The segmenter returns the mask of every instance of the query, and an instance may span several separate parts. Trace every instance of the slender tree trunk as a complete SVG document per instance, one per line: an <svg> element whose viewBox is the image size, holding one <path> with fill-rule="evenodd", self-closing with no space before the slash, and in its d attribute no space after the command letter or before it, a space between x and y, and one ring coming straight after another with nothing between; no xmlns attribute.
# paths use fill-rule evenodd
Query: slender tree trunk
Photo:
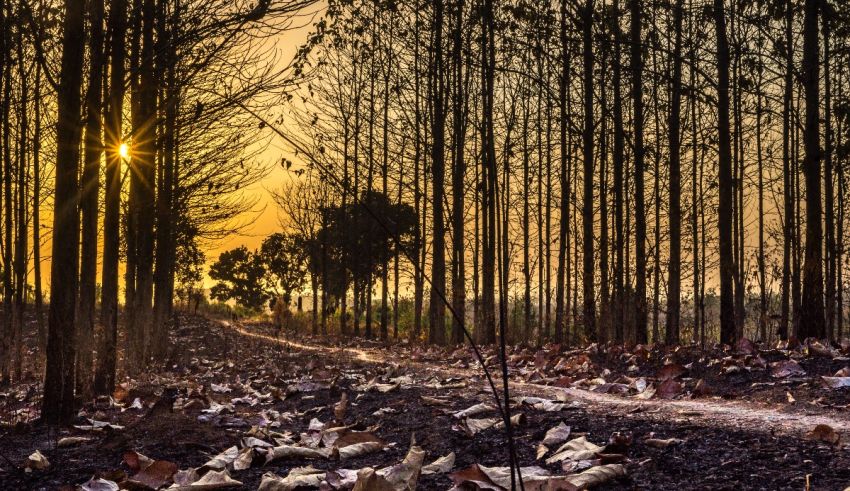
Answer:
<svg viewBox="0 0 850 491"><path fill-rule="evenodd" d="M434 6L434 57L429 80L432 87L432 135L431 160L433 185L432 192L432 251L431 292L429 300L429 342L441 345L445 343L445 307L443 303L445 296L446 273L445 268L445 230L443 204L444 200L445 159L444 154L445 132L445 107L443 99L445 94L443 55L443 42L444 6L442 0L436 0Z"/></svg>
<svg viewBox="0 0 850 491"><path fill-rule="evenodd" d="M57 95L57 144L51 273L51 299L50 303L46 366L41 417L46 424L68 423L75 415L74 399L75 315L78 285L79 241L78 188L77 171L82 128L80 111L83 59L85 44L84 16L85 4L84 0L65 0L61 65Z"/></svg>
<svg viewBox="0 0 850 491"><path fill-rule="evenodd" d="M624 278L625 259L624 254L624 244L625 240L623 199L625 190L624 174L625 160L625 132L623 119L622 74L621 44L622 40L619 19L620 11L619 0L614 0L613 38L614 51L612 63L613 73L613 161L614 217L614 247L615 251L614 270L614 291L613 295L614 313L613 319L614 327L614 341L621 343L624 339L625 306L626 300Z"/></svg>
<svg viewBox="0 0 850 491"><path fill-rule="evenodd" d="M174 284L170 281L173 268L174 240L172 211L174 204L176 139L177 121L179 105L178 97L179 89L176 85L176 53L174 46L179 13L176 5L172 7L174 11L169 17L166 7L167 2L160 0L158 28L160 38L160 49L164 53L158 53L157 59L161 60L159 71L164 78L162 91L163 97L161 103L164 119L162 123L162 161L161 178L158 183L156 201L156 254L154 276L155 290L152 335L152 353L155 359L160 360L165 358L168 344L168 319L171 308L171 290Z"/></svg>
<svg viewBox="0 0 850 491"><path fill-rule="evenodd" d="M641 31L641 22L642 0L631 0L631 54L632 86L634 138L635 211L635 250L636 270L635 303L636 342L644 344L647 340L646 277L646 218L644 184L644 156L645 152L643 140L644 110L642 73L643 69Z"/></svg>
<svg viewBox="0 0 850 491"><path fill-rule="evenodd" d="M820 130L819 44L818 21L820 0L806 0L804 4L802 77L805 96L804 159L804 173L806 189L806 218L805 261L803 267L803 285L800 324L800 338L814 337L823 338L826 334L823 294L823 229L822 224Z"/></svg>
<svg viewBox="0 0 850 491"><path fill-rule="evenodd" d="M569 179L567 165L568 156L567 131L567 95L569 79L569 65L567 29L567 0L561 0L560 9L561 72L559 79L559 91L560 159L560 206L556 286L555 329L554 336L556 342L563 342L566 323L565 292L567 253L567 235L569 224Z"/></svg>
<svg viewBox="0 0 850 491"><path fill-rule="evenodd" d="M836 305L835 307L836 273L835 206L833 175L832 91L831 68L831 30L832 18L828 4L828 0L821 0L823 42L824 46L823 54L824 58L824 155L824 193L826 254L825 269L826 282L825 295L825 336L829 339L834 339Z"/></svg>
<svg viewBox="0 0 850 491"><path fill-rule="evenodd" d="M764 181L762 135L762 84L761 53L759 53L759 60L756 111L756 136L758 179L758 208L759 212L758 223L758 270L760 290L759 321L759 338L764 342L768 340L767 325L767 289L766 278L765 247L764 198Z"/></svg>
<svg viewBox="0 0 850 491"><path fill-rule="evenodd" d="M41 222L40 217L41 195L41 161L40 157L41 151L41 87L42 78L41 73L41 65L37 63L35 68L34 115L33 154L33 195L32 199L33 213L32 217L33 223L33 272L35 311L37 327L39 353L42 357L45 353L47 338L46 325L44 317L41 269Z"/></svg>
<svg viewBox="0 0 850 491"><path fill-rule="evenodd" d="M85 101L86 120L85 124L84 165L81 179L80 206L82 213L82 241L80 265L79 306L77 317L77 337L76 386L77 393L84 401L92 397L94 333L98 247L98 231L99 209L98 205L100 164L103 151L102 128L103 103L102 99L103 89L102 84L105 59L103 22L104 14L103 0L88 0L90 30L89 43L90 60L88 76L89 81Z"/></svg>
<svg viewBox="0 0 850 491"><path fill-rule="evenodd" d="M465 317L466 304L465 233L465 185L466 166L464 153L466 141L466 96L464 88L463 53L463 20L464 0L458 0L454 7L453 52L454 64L453 103L453 128L454 160L452 177L453 209L453 235L452 308L461 319L453 318L452 323L451 340L453 344L463 343L463 325L462 321Z"/></svg>
<svg viewBox="0 0 850 491"><path fill-rule="evenodd" d="M673 73L671 93L671 103L668 126L669 140L669 242L668 280L666 323L666 343L670 345L677 344L680 340L681 279L681 117L682 67L682 41L684 0L676 0L674 11L674 25L675 37L673 55Z"/></svg>
<svg viewBox="0 0 850 491"><path fill-rule="evenodd" d="M732 244L732 221L733 187L729 106L729 48L726 35L726 19L723 0L714 0L714 10L717 41L717 56L718 78L717 92L718 98L718 133L719 143L718 166L719 198L718 216L720 269L720 339L722 343L732 344L735 340L736 332L733 293L733 280L734 272Z"/></svg>
<svg viewBox="0 0 850 491"><path fill-rule="evenodd" d="M109 22L111 45L111 58L106 139L106 187L104 205L101 316L103 332L98 349L97 368L95 372L94 387L96 393L102 395L111 394L115 388L117 348L118 318L118 287L120 232L121 166L120 146L122 142L122 121L124 90L125 58L126 4L125 0L111 0Z"/></svg>
<svg viewBox="0 0 850 491"><path fill-rule="evenodd" d="M794 234L794 213L792 199L791 153L791 106L793 95L793 44L792 35L793 7L792 0L786 0L785 9L785 37L784 41L785 57L785 64L782 121L783 125L782 138L783 178L783 200L784 204L783 223L783 249L782 272L781 313L779 329L779 337L784 340L788 338L790 315L790 303L792 248Z"/></svg>
<svg viewBox="0 0 850 491"><path fill-rule="evenodd" d="M582 216L583 220L583 320L584 334L587 339L593 339L597 336L596 329L594 257L594 190L593 183L594 165L593 132L594 128L593 99L593 60L594 56L592 51L593 17L594 4L593 0L586 0L584 7L582 24L583 34L583 60L584 106L583 156L584 191Z"/></svg>

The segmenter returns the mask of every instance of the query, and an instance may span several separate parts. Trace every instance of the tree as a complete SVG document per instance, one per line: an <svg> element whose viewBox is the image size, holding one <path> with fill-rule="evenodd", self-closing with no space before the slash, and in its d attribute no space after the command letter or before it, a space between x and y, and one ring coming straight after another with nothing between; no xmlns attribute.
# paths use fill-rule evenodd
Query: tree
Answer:
<svg viewBox="0 0 850 491"><path fill-rule="evenodd" d="M69 422L75 414L74 400L75 318L78 283L79 219L76 206L78 190L77 167L82 129L80 109L83 57L85 45L84 14L85 4L84 0L64 0L65 14L63 23L61 67L57 97L57 149L51 273L51 298L49 310L47 350L42 417L45 422L55 424Z"/></svg>
<svg viewBox="0 0 850 491"><path fill-rule="evenodd" d="M803 51L802 74L805 102L804 146L805 150L803 166L806 188L806 218L805 259L803 269L803 286L799 332L799 338L815 337L823 338L826 333L824 311L822 202L820 122L820 102L819 35L818 22L821 0L805 0L804 9Z"/></svg>
<svg viewBox="0 0 850 491"><path fill-rule="evenodd" d="M237 304L253 311L262 310L269 298L269 294L265 287L265 280L266 270L260 255L250 251L244 245L221 253L217 261L210 267L209 274L210 278L218 281L210 290L210 298L221 301L234 300Z"/></svg>
<svg viewBox="0 0 850 491"><path fill-rule="evenodd" d="M267 290L277 297L281 297L284 301L289 302L292 294L300 289L303 284L306 273L305 265L306 259L305 251L299 247L298 238L292 234L274 233L265 238L258 253L266 271Z"/></svg>
<svg viewBox="0 0 850 491"><path fill-rule="evenodd" d="M719 199L718 216L720 267L720 342L733 344L736 334L735 317L732 288L733 284L732 217L733 186L729 106L729 48L726 33L726 18L723 0L714 0L714 15L715 19L718 79L717 88L718 112L718 165Z"/></svg>

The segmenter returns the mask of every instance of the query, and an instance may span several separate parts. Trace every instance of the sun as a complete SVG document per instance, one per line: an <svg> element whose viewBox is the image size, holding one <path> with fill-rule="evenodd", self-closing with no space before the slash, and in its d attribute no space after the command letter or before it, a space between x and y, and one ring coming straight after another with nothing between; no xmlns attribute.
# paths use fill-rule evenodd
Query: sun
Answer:
<svg viewBox="0 0 850 491"><path fill-rule="evenodd" d="M128 158L129 156L129 148L127 144L125 143L121 143L119 147L119 155L123 158Z"/></svg>

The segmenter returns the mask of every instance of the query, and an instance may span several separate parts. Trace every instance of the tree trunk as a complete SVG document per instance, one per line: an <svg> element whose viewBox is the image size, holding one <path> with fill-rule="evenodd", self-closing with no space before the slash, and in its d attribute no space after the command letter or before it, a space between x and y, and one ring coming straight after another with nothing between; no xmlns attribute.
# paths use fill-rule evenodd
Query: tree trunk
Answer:
<svg viewBox="0 0 850 491"><path fill-rule="evenodd" d="M726 19L723 0L714 0L714 10L717 41L717 56L718 78L717 92L718 98L718 135L719 139L718 160L719 203L718 212L720 271L720 342L730 344L734 343L736 334L733 292L733 280L734 272L732 244L732 221L733 187L729 105L729 48L726 35Z"/></svg>
<svg viewBox="0 0 850 491"><path fill-rule="evenodd" d="M594 168L593 141L594 119L593 108L594 104L593 97L593 53L592 48L593 20L594 0L586 0L584 7L582 24L583 41L584 120L583 143L583 163L584 185L582 218L583 218L583 317L584 337L590 341L596 338L596 322L594 280L594 191L593 180Z"/></svg>
<svg viewBox="0 0 850 491"><path fill-rule="evenodd" d="M673 56L673 75L671 93L671 103L668 126L669 136L669 243L668 280L666 323L666 343L670 345L677 344L680 340L681 273L681 117L682 67L682 32L684 0L676 0L674 11L674 26L675 36Z"/></svg>
<svg viewBox="0 0 850 491"><path fill-rule="evenodd" d="M641 0L631 0L631 55L632 85L634 140L635 210L635 257L636 261L635 282L635 340L629 340L644 344L647 340L646 278L646 220L644 184L644 156L645 152L643 140L644 110L642 77L643 65L642 61L641 16L642 4Z"/></svg>
<svg viewBox="0 0 850 491"><path fill-rule="evenodd" d="M804 157L804 173L806 188L806 220L805 259L803 269L803 285L799 334L801 339L809 337L823 338L826 334L824 314L823 287L823 236L820 167L821 169L819 107L820 101L819 74L819 35L818 30L819 0L806 0L804 5L802 78L805 96Z"/></svg>
<svg viewBox="0 0 850 491"><path fill-rule="evenodd" d="M62 54L57 97L57 147L51 271L51 294L44 390L42 402L42 419L46 424L68 423L75 415L74 399L75 319L76 301L78 286L79 217L77 213L78 186L77 171L82 128L80 110L83 60L85 44L84 18L85 2L81 0L64 0L65 14L63 21Z"/></svg>
<svg viewBox="0 0 850 491"><path fill-rule="evenodd" d="M120 234L121 164L120 146L122 142L122 121L124 90L125 32L126 0L111 0L109 22L111 45L111 59L108 101L108 116L106 136L106 186L104 207L101 314L101 322L103 333L98 349L97 369L95 373L94 387L96 394L107 395L114 391L116 374L116 359L118 324L118 281Z"/></svg>
<svg viewBox="0 0 850 491"><path fill-rule="evenodd" d="M102 129L103 66L105 62L103 25L104 9L103 0L89 0L89 20L91 33L89 39L90 62L88 75L89 83L86 94L85 107L86 114L85 131L84 166L81 179L80 206L82 213L82 240L80 266L79 301L79 311L77 317L77 337L76 384L77 394L84 400L90 399L92 394L92 382L96 289L98 250L98 230L99 210L98 206L100 163L103 150Z"/></svg>

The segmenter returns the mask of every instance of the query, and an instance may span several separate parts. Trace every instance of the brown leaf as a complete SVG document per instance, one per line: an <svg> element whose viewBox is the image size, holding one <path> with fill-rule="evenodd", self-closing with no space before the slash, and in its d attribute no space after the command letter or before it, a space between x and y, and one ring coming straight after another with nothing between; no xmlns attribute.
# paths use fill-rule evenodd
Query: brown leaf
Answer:
<svg viewBox="0 0 850 491"><path fill-rule="evenodd" d="M675 379L682 376L688 371L685 367L680 364L676 363L671 363L673 364L664 365L658 372L656 376L660 380Z"/></svg>
<svg viewBox="0 0 850 491"><path fill-rule="evenodd" d="M850 376L840 377L835 377L821 376L822 380L824 384L827 388L836 389L844 387L850 387Z"/></svg>
<svg viewBox="0 0 850 491"><path fill-rule="evenodd" d="M700 397L711 396L714 392L706 383L703 379L699 379L693 391L693 395Z"/></svg>
<svg viewBox="0 0 850 491"><path fill-rule="evenodd" d="M157 460L152 463L131 477L131 481L135 483L140 484L149 488L155 490L171 481L172 477L178 470L177 465L171 462L162 460Z"/></svg>
<svg viewBox="0 0 850 491"><path fill-rule="evenodd" d="M735 345L735 351L739 353L746 354L751 354L756 353L757 349L754 343L750 340L744 337L740 338Z"/></svg>
<svg viewBox="0 0 850 491"><path fill-rule="evenodd" d="M662 382L657 386L656 393L657 396L662 399L673 399L682 392L683 388L682 384L672 379L668 378Z"/></svg>
<svg viewBox="0 0 850 491"><path fill-rule="evenodd" d="M806 374L805 370L794 360L784 360L772 363L771 364L771 375L775 378L785 378L791 376L805 376Z"/></svg>
<svg viewBox="0 0 850 491"><path fill-rule="evenodd" d="M806 438L815 441L828 443L836 446L840 440L840 436L831 426L824 424L819 424L812 430L806 434Z"/></svg>

